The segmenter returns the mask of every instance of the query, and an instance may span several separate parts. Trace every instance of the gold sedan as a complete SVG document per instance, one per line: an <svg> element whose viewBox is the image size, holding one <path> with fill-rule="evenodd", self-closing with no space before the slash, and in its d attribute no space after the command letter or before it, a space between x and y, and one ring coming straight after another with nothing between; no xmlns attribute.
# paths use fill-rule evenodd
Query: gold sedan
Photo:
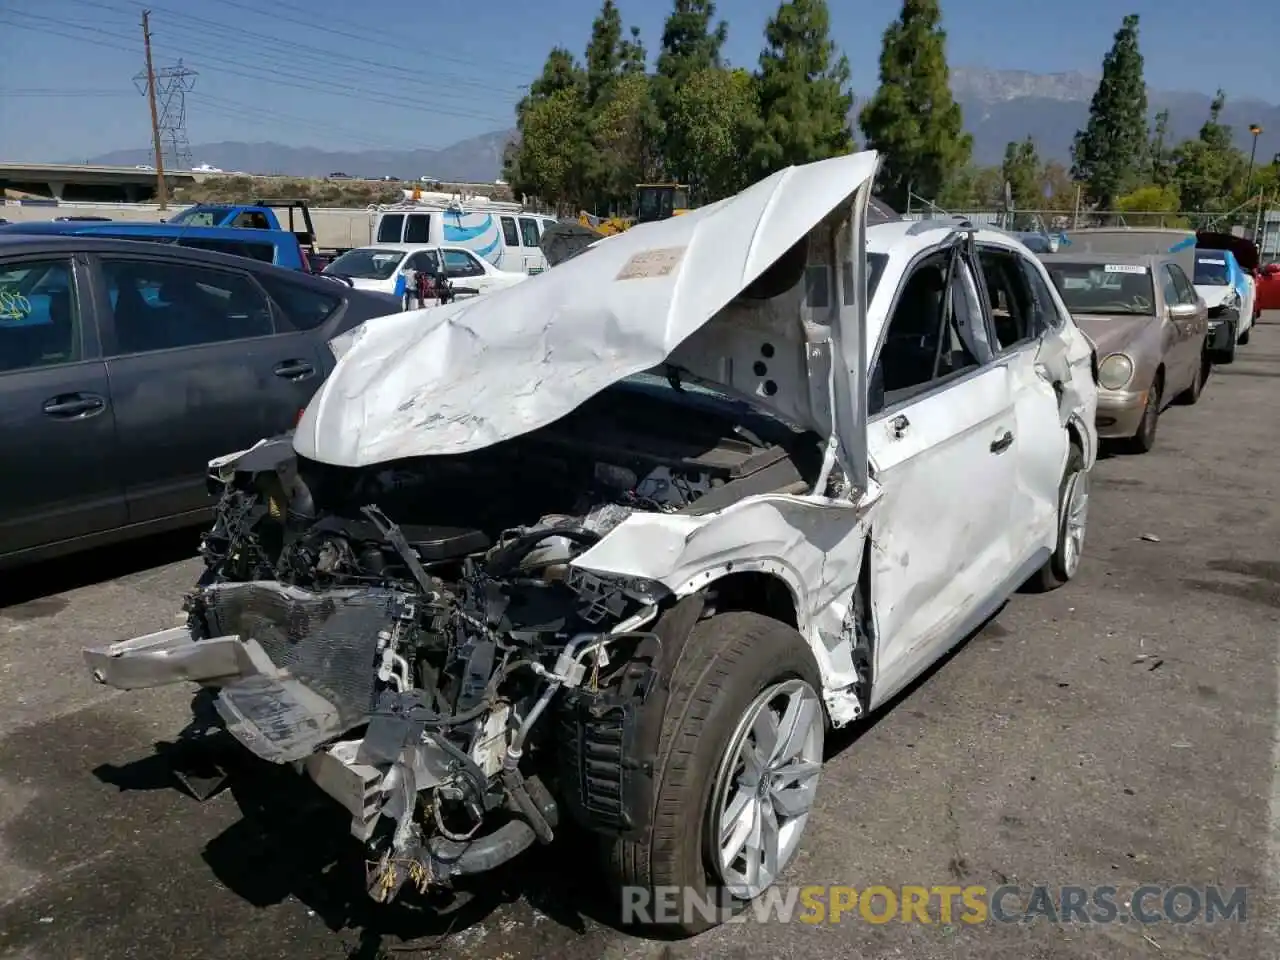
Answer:
<svg viewBox="0 0 1280 960"><path fill-rule="evenodd" d="M1170 256L1091 253L1059 253L1040 256L1069 312L1094 345L1098 359L1099 392L1096 422L1099 437L1119 441L1132 452L1145 453L1154 446L1160 413L1172 400L1190 404L1197 402L1210 368L1206 353L1207 307L1176 260Z"/></svg>

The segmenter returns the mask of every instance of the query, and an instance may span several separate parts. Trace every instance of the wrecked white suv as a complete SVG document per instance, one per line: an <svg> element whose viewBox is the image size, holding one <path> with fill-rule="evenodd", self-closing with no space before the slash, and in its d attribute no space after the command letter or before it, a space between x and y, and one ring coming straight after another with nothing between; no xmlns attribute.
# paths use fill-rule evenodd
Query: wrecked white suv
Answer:
<svg viewBox="0 0 1280 960"><path fill-rule="evenodd" d="M368 847L368 890L378 901L494 868L572 821L600 837L603 865L618 886L680 886L707 902L737 905L768 887L797 851L819 784L825 731L865 717L987 618L1025 581L1050 589L1074 576L1081 556L1095 443L1093 354L1034 257L1013 236L955 221L866 223L877 155L861 153L785 170L720 203L625 232L512 289L426 311L382 318L333 343L341 361L308 407L295 433L210 464L222 489L216 522L202 543L208 571L189 597L187 625L86 653L97 680L126 690L189 679L211 688L225 729L258 758L295 766L351 813L353 835ZM679 924L689 933L711 921L698 911Z"/></svg>

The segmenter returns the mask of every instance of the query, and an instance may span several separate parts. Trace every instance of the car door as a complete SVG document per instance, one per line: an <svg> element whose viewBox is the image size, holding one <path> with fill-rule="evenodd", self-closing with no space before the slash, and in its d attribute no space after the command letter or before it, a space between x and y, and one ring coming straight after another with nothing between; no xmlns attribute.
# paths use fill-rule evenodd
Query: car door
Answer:
<svg viewBox="0 0 1280 960"><path fill-rule="evenodd" d="M3 467L0 471L0 556L55 542L100 533L127 523L124 492L116 462L116 429L106 368L99 350L89 278L82 257L38 254L6 258L0 265L0 434L3 438Z"/></svg>
<svg viewBox="0 0 1280 960"><path fill-rule="evenodd" d="M206 465L210 458L239 449L291 427L320 381L314 349L305 335L278 325L269 297L248 272L189 260L113 254L97 257L103 345L119 437L120 466L131 523L199 511L210 506L205 486Z"/></svg>
<svg viewBox="0 0 1280 960"><path fill-rule="evenodd" d="M1097 410L1092 373L1092 344L1069 323L1068 313L1051 291L1052 285L1039 263L1019 250L1008 247L987 246L980 253L988 302L1010 304L1010 316L1003 320L993 308L993 330L1001 362L1007 366L1013 399L1016 438L1013 452L1015 482L1011 505L1010 529L1015 578L1031 574L1057 542L1059 493L1070 442L1066 424L1074 417L1081 432L1088 437ZM1092 454L1092 442L1081 453L1088 459Z"/></svg>
<svg viewBox="0 0 1280 960"><path fill-rule="evenodd" d="M469 295L465 291L470 291L477 295L489 292L493 287L492 279L478 259L471 252L458 248L444 248L441 252L447 277L462 296Z"/></svg>
<svg viewBox="0 0 1280 960"><path fill-rule="evenodd" d="M1165 397L1174 397L1193 381L1203 346L1203 328L1207 320L1207 309L1200 309L1192 316L1174 316L1166 319L1165 323L1171 326L1174 332L1172 347L1167 351L1165 359L1168 383L1165 392ZM1162 267L1162 285L1166 304L1202 305L1202 301L1185 275L1177 265L1167 261Z"/></svg>
<svg viewBox="0 0 1280 960"><path fill-rule="evenodd" d="M970 620L1007 577L1012 563L1008 528L1015 478L1013 451L1016 427L1008 369L994 361L971 272L957 248L936 252L913 265L900 285L873 364L868 397L868 447L873 473L883 492L873 515L873 585L878 632L877 669L887 689L897 688L903 678L917 674Z"/></svg>

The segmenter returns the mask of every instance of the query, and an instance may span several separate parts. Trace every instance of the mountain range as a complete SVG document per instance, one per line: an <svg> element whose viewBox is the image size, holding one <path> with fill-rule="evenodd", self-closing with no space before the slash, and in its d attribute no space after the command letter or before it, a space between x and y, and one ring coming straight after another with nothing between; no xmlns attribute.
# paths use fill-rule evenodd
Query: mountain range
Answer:
<svg viewBox="0 0 1280 960"><path fill-rule="evenodd" d="M1099 78L1078 72L1044 74L959 67L951 69L952 90L963 111L967 130L974 135L974 162L986 165L1001 162L1007 142L1032 136L1043 158L1067 163L1074 133L1086 124L1089 104ZM516 131L508 129L480 135L438 150L329 150L267 142L226 141L192 146L194 160L227 170L314 177L340 171L355 176L416 178L426 175L444 181L490 182L500 176L503 147ZM1248 152L1252 145L1248 127L1254 123L1264 128L1257 145L1257 162L1268 163L1280 150L1280 105L1228 97L1221 121L1232 126L1237 145ZM1148 90L1150 115L1168 109L1172 142L1195 136L1207 117L1212 97L1203 93ZM148 149L114 151L90 159L89 163L127 166L152 162Z"/></svg>

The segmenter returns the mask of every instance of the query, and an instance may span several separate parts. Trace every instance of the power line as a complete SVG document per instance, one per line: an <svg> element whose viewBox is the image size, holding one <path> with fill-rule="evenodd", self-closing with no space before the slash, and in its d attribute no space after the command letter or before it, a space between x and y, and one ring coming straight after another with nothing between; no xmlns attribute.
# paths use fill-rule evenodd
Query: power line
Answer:
<svg viewBox="0 0 1280 960"><path fill-rule="evenodd" d="M136 95L136 91L126 90L104 90L92 88L75 89L71 88L19 88L4 91L5 97L42 98L48 97L65 98L130 97Z"/></svg>
<svg viewBox="0 0 1280 960"><path fill-rule="evenodd" d="M336 87L321 84L311 78L218 55L216 66L203 66L204 73L219 73L327 95L433 115L485 121L497 124L511 123L511 118L500 118L471 111L460 111L434 105L430 106L410 100L388 99L381 91L347 85ZM67 30L83 31L90 34L95 45L112 45L103 41L103 37L126 40L131 38L96 28L87 28L65 23L54 18L24 13L19 16L55 24L59 30L42 29L16 24L26 29L70 39L83 40L87 38L66 36L62 31ZM167 49L196 58L203 58L205 52L166 43Z"/></svg>
<svg viewBox="0 0 1280 960"><path fill-rule="evenodd" d="M360 75L367 75L371 71L393 75L397 82L415 83L437 93L442 89L468 87L487 92L503 92L505 88L496 87L484 81L447 72L437 72L438 80L425 78L423 71L302 43L295 40L254 31L252 36L255 42L277 44L292 51L309 52L314 56L326 58L326 69L334 69L334 57L359 66ZM244 50L245 31L153 3L149 9L168 14L173 18L171 28L185 34L189 32L195 35L202 47L209 45L208 31L228 35L230 40L217 40L223 44L234 43L235 49ZM96 0L65 0L71 3L131 16L132 11L117 4ZM505 91L514 104L519 87L513 86ZM379 43L371 38L365 37L360 41L366 43ZM189 28L185 26L186 21L196 26ZM354 66L345 68L356 72Z"/></svg>

